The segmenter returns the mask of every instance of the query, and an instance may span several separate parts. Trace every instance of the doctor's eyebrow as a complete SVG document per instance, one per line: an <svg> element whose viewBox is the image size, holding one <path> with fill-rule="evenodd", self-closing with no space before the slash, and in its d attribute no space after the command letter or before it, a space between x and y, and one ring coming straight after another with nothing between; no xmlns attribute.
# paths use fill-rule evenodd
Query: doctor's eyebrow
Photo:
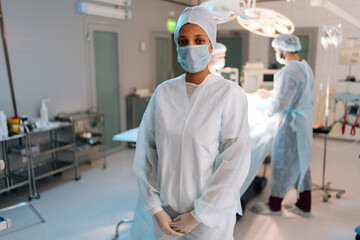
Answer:
<svg viewBox="0 0 360 240"><path fill-rule="evenodd" d="M197 34L193 36L197 37L207 37L207 35L203 34ZM187 38L187 37L183 35L179 35L178 39L179 38Z"/></svg>

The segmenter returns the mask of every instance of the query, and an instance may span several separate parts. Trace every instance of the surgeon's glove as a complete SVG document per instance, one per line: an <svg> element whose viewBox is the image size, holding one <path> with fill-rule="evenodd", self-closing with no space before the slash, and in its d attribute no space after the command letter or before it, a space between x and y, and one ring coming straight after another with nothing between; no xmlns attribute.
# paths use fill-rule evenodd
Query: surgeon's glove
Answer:
<svg viewBox="0 0 360 240"><path fill-rule="evenodd" d="M163 232L168 235L173 236L183 236L183 234L172 229L169 224L172 223L172 220L168 214L163 210L159 212L157 212L154 216L155 220L156 220L158 225Z"/></svg>
<svg viewBox="0 0 360 240"><path fill-rule="evenodd" d="M256 91L256 92L260 97L264 99L272 96L273 95L272 91L270 91L266 89L261 88Z"/></svg>
<svg viewBox="0 0 360 240"><path fill-rule="evenodd" d="M190 232L200 223L190 214L192 213L188 212L181 215L180 215L174 219L174 222L170 223L171 228L175 230L177 232L185 234Z"/></svg>

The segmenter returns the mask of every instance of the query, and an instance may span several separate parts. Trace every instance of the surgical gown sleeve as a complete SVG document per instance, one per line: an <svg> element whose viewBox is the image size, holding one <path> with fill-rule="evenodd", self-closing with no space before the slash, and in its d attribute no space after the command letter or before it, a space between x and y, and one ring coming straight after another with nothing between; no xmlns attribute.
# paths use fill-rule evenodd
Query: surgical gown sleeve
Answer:
<svg viewBox="0 0 360 240"><path fill-rule="evenodd" d="M290 66L282 72L278 77L279 79L278 84L279 84L276 88L275 86L274 95L274 102L271 107L269 111L272 113L282 112L290 107L297 91L298 83L297 79L301 73L298 72Z"/></svg>
<svg viewBox="0 0 360 240"><path fill-rule="evenodd" d="M143 118L139 128L138 136L136 144L136 149L133 168L135 172L137 178L142 206L145 210L149 210L155 207L162 206L159 194L159 189L157 177L157 167L158 161L156 145L155 140L155 127L154 118L156 109L155 108L156 90L153 95L143 116Z"/></svg>
<svg viewBox="0 0 360 240"><path fill-rule="evenodd" d="M227 148L222 149L216 158L213 168L213 173L207 182L202 192L201 197L194 201L194 210L193 215L196 219L209 227L215 227L221 216L233 217L236 211L241 214L240 195L240 189L247 176L250 167L251 151L250 131L249 130L248 119L247 100L244 91L239 87L231 89L223 108L221 122L220 145L231 142Z"/></svg>

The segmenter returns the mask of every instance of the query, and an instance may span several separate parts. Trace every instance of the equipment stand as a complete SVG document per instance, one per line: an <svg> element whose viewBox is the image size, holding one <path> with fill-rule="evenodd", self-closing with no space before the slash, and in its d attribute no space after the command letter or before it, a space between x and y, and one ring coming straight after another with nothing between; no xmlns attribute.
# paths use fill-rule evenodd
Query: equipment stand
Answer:
<svg viewBox="0 0 360 240"><path fill-rule="evenodd" d="M330 181L325 184L325 180L326 162L326 156L327 142L327 138L329 133L331 129L331 125L330 127L321 127L317 129L313 129L313 133L320 133L324 134L324 145L323 164L322 183L322 185L313 184L314 186L313 192L314 191L318 191L318 190L322 191L325 195L323 195L323 202L327 202L328 200L331 196L330 192L337 192L336 197L339 198L345 193L345 189L338 189L330 188L331 181L330 183Z"/></svg>

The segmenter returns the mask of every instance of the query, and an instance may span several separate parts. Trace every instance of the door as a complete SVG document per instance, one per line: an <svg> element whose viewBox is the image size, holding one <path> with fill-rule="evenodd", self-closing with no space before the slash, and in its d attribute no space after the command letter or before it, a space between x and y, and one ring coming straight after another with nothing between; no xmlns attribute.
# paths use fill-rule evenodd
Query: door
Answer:
<svg viewBox="0 0 360 240"><path fill-rule="evenodd" d="M118 142L112 141L112 137L116 134L120 132L120 118L119 73L119 35L117 31L93 30L93 59L95 90L93 94L95 93L96 99L95 103L98 110L104 113L105 130L104 135L105 149L109 149L118 146Z"/></svg>
<svg viewBox="0 0 360 240"><path fill-rule="evenodd" d="M155 61L156 65L155 67L156 71L155 75L156 79L156 85L158 85L163 82L173 77L173 75L171 71L172 64L172 60L171 43L173 42L171 38L171 35L163 33L155 33L153 34L155 41Z"/></svg>
<svg viewBox="0 0 360 240"><path fill-rule="evenodd" d="M217 42L224 44L227 48L227 50L225 60L225 67L227 67L238 68L240 73L242 66L242 38L240 37L217 37Z"/></svg>

